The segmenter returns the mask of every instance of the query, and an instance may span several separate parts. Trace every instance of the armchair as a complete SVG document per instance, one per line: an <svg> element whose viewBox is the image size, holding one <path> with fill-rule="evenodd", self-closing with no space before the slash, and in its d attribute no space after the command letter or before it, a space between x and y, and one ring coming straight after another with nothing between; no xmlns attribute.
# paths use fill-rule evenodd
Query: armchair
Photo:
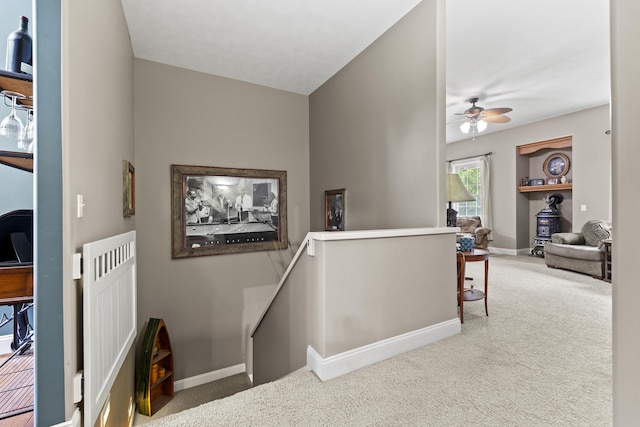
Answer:
<svg viewBox="0 0 640 427"><path fill-rule="evenodd" d="M612 239L612 225L610 221L604 220L590 220L585 223L579 233L569 232L551 234L551 242L545 244L544 249L545 262L548 267L566 269L590 275L601 279L604 275L604 265L605 261L603 240Z"/></svg>
<svg viewBox="0 0 640 427"><path fill-rule="evenodd" d="M492 230L482 226L482 224L480 216L457 216L456 226L461 228L461 234L472 234L475 239L475 247L485 249L488 247L489 238L488 237Z"/></svg>

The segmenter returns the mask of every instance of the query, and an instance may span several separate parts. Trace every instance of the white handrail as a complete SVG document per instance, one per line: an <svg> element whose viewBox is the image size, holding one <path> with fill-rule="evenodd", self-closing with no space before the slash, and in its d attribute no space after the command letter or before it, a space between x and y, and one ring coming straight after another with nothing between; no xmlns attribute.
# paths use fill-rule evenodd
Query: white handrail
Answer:
<svg viewBox="0 0 640 427"><path fill-rule="evenodd" d="M303 252L305 250L310 238L310 232L305 237L293 258L292 259L284 273L272 297L269 302L265 307L258 319L250 334L251 338L261 323L267 312L276 298L282 287L289 275L292 269Z"/></svg>

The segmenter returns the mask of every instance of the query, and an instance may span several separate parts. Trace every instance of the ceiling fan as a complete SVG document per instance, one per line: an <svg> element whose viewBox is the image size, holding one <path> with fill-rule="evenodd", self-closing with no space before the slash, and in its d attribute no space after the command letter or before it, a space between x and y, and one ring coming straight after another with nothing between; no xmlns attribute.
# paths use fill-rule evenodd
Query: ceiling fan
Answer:
<svg viewBox="0 0 640 427"><path fill-rule="evenodd" d="M465 100L473 105L467 109L462 113L456 113L456 114L465 116L464 118L459 120L467 119L460 127L461 131L466 134L471 133L475 140L475 134L484 131L487 127L487 123L508 123L511 119L503 114L512 111L512 108L496 108L486 109L476 105L479 99L480 98L475 97Z"/></svg>

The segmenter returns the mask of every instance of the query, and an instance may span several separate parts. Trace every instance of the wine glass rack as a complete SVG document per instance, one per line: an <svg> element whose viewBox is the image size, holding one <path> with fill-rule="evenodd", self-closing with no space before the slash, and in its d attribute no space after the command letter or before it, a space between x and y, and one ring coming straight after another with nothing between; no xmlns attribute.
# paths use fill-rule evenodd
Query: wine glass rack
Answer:
<svg viewBox="0 0 640 427"><path fill-rule="evenodd" d="M33 106L33 83L31 75L0 70L0 90L8 90L20 93L26 96L26 99L18 101L24 105ZM4 151L0 150L0 163L26 171L33 172L33 153L14 151Z"/></svg>

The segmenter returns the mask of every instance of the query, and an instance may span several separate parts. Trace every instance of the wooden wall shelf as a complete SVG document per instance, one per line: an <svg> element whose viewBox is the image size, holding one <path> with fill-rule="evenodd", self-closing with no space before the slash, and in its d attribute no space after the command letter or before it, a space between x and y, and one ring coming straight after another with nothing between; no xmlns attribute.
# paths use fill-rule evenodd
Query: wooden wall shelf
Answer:
<svg viewBox="0 0 640 427"><path fill-rule="evenodd" d="M572 136L567 136L523 145L517 146L517 155L526 155L531 154L543 149L555 149L568 148L572 147Z"/></svg>
<svg viewBox="0 0 640 427"><path fill-rule="evenodd" d="M538 185L536 186L519 186L518 191L522 193L533 192L546 192L553 191L572 190L572 183L566 183L564 184Z"/></svg>
<svg viewBox="0 0 640 427"><path fill-rule="evenodd" d="M0 150L0 164L11 166L29 172L33 172L33 153L21 152L4 151Z"/></svg>
<svg viewBox="0 0 640 427"><path fill-rule="evenodd" d="M23 94L28 98L19 102L20 104L33 106L33 87L32 76L26 74L10 72L4 70L0 70L0 90L9 90Z"/></svg>

